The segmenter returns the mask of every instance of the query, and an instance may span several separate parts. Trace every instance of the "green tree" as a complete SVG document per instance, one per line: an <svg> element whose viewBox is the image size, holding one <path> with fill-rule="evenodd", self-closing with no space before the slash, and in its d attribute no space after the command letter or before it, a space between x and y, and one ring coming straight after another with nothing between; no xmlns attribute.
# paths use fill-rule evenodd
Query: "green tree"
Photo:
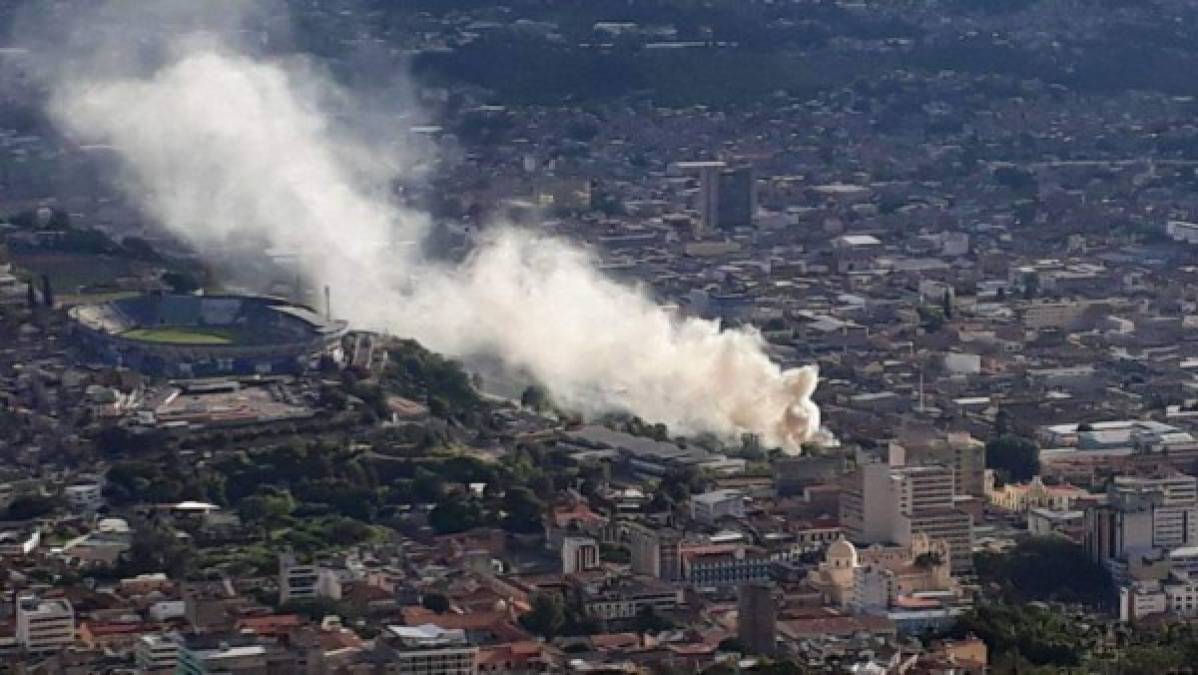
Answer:
<svg viewBox="0 0 1198 675"><path fill-rule="evenodd" d="M681 503L687 500L691 494L702 492L705 486L705 482L702 474L695 466L689 466L673 468L662 477L659 487L671 500L677 503Z"/></svg>
<svg viewBox="0 0 1198 675"><path fill-rule="evenodd" d="M54 511L59 504L58 500L50 496L31 493L16 496L9 505L5 512L6 520L24 521L48 515Z"/></svg>
<svg viewBox="0 0 1198 675"><path fill-rule="evenodd" d="M1011 433L1011 429L1010 414L1004 409L999 409L995 415L994 428L994 434L999 437L1007 435Z"/></svg>
<svg viewBox="0 0 1198 675"><path fill-rule="evenodd" d="M645 605L638 612L634 622L635 630L639 633L656 633L673 628L674 624L671 620L666 617L662 616L650 605Z"/></svg>
<svg viewBox="0 0 1198 675"><path fill-rule="evenodd" d="M1134 645L1128 648L1120 660L1118 672L1127 675L1153 675L1177 672L1180 667L1186 664L1184 655L1176 648L1166 645L1147 644L1145 645Z"/></svg>
<svg viewBox="0 0 1198 675"><path fill-rule="evenodd" d="M1066 616L1035 606L1023 606L998 603L981 603L959 620L953 631L954 635L972 634L982 639L995 657L1022 656L1035 665L1046 665L1058 667L1072 667L1080 664L1083 646L1078 639L1078 628Z"/></svg>
<svg viewBox="0 0 1198 675"><path fill-rule="evenodd" d="M554 592L546 591L537 593L532 597L531 608L529 612L520 617L520 623L528 630L547 639L559 634L565 623L565 604L561 594Z"/></svg>
<svg viewBox="0 0 1198 675"><path fill-rule="evenodd" d="M139 574L164 571L174 578L183 578L192 570L197 559L196 552L187 539L174 530L164 525L150 522L135 523L130 549L124 554L117 571L123 576L133 576Z"/></svg>
<svg viewBox="0 0 1198 675"><path fill-rule="evenodd" d="M1058 537L1028 537L1020 540L1012 550L1001 553L981 553L975 556L975 568L978 578L987 585L999 588L1004 597L1015 603L1034 601L1054 601L1085 604L1105 608L1113 604L1115 592L1110 576L1104 567L1092 561L1086 554L1082 546Z"/></svg>
<svg viewBox="0 0 1198 675"><path fill-rule="evenodd" d="M511 532L528 534L541 531L543 527L542 520L545 509L545 504L535 496L530 489L522 487L511 487L504 493L503 507L505 514L503 521L503 528Z"/></svg>
<svg viewBox="0 0 1198 675"><path fill-rule="evenodd" d="M280 606L279 610L283 612L299 614L313 621L321 621L325 616L335 615L347 619L353 619L356 613L351 605L333 600L329 598L317 597L293 600Z"/></svg>
<svg viewBox="0 0 1198 675"><path fill-rule="evenodd" d="M465 531L477 527L483 523L483 515L481 507L477 500L471 496L459 491L453 491L442 496L428 516L429 525L439 534L451 534Z"/></svg>
<svg viewBox="0 0 1198 675"><path fill-rule="evenodd" d="M421 503L435 503L442 497L446 490L445 480L439 475L423 467L418 467L415 471L413 478L414 497Z"/></svg>
<svg viewBox="0 0 1198 675"><path fill-rule="evenodd" d="M240 516L245 522L273 526L292 513L296 507L295 501L287 490L281 490L271 486L263 486L254 494L242 500L238 505L238 511Z"/></svg>
<svg viewBox="0 0 1198 675"><path fill-rule="evenodd" d="M1008 434L992 439L986 446L986 466L998 472L1002 472L1005 482L1019 482L1026 481L1040 473L1039 448L1035 443L1023 437Z"/></svg>

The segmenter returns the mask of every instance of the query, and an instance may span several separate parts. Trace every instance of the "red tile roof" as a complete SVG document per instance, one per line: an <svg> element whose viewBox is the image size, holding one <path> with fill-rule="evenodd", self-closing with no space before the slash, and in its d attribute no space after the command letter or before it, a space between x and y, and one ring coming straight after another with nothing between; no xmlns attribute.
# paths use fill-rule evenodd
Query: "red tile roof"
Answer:
<svg viewBox="0 0 1198 675"><path fill-rule="evenodd" d="M479 649L477 661L477 665L493 665L508 662L515 664L524 664L543 655L544 645L535 641L519 641L508 643L484 646Z"/></svg>
<svg viewBox="0 0 1198 675"><path fill-rule="evenodd" d="M239 619L236 623L236 629L243 631L248 630L261 635L282 635L287 633L290 629L303 625L305 619L295 614L252 616Z"/></svg>
<svg viewBox="0 0 1198 675"><path fill-rule="evenodd" d="M405 625L414 626L432 624L447 629L482 630L495 630L506 626L509 622L508 612L501 610L478 611L460 614L455 612L437 613L420 606L406 606L400 609Z"/></svg>

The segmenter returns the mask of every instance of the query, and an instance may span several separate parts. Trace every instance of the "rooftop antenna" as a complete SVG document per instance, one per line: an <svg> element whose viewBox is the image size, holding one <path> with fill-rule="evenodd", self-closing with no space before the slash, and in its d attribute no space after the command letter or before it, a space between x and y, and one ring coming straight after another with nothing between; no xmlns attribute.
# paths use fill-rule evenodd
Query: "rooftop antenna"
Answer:
<svg viewBox="0 0 1198 675"><path fill-rule="evenodd" d="M326 320L330 321L332 320L331 303L331 294L329 285L325 285L324 290L325 308Z"/></svg>

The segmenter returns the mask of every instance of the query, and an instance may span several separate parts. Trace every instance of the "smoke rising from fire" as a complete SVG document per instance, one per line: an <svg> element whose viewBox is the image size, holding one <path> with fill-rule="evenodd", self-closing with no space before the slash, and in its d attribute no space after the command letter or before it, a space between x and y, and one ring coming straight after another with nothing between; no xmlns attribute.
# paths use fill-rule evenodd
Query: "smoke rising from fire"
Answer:
<svg viewBox="0 0 1198 675"><path fill-rule="evenodd" d="M419 240L429 227L427 215L394 204L386 195L386 173L406 166L403 155L381 158L370 141L339 133L322 104L342 93L310 69L288 61L250 54L210 35L175 38L155 66L82 73L68 66L51 77L50 114L63 131L82 142L110 145L122 161L122 184L148 215L205 254L269 247L291 251L312 283L334 287L337 314L358 327L414 337L432 349L459 356L491 356L541 382L560 405L590 414L628 412L668 424L676 432L709 432L729 438L747 432L759 434L765 443L795 450L819 428L819 410L809 399L817 381L814 368L783 371L767 357L761 336L753 330L720 331L714 322L673 316L638 291L602 276L587 252L568 242L505 226L491 227L465 262L452 264L427 260L395 242Z"/></svg>

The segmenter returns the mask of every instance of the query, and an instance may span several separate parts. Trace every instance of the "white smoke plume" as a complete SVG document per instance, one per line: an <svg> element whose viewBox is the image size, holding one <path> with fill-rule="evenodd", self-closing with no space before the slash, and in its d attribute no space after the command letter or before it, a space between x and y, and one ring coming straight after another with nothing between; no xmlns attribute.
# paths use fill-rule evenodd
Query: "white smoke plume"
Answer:
<svg viewBox="0 0 1198 675"><path fill-rule="evenodd" d="M256 57L209 37L173 40L168 56L153 68L84 75L69 68L53 77L50 115L65 132L83 142L110 145L122 159L128 192L155 220L205 253L263 244L294 252L312 282L337 288L337 313L358 327L414 337L432 349L459 356L489 355L541 382L559 404L588 413L629 412L664 423L677 432L711 432L729 439L746 432L759 434L765 444L795 451L819 429L819 411L810 398L818 379L813 367L784 371L767 357L760 334L750 330L720 331L713 321L677 318L634 289L603 277L585 251L567 242L508 227L494 227L467 260L459 265L430 262L390 244L421 238L428 224L426 215L394 205L380 189L379 168L397 166L372 155L369 146L336 133L321 105L333 89L310 71L285 61Z"/></svg>

